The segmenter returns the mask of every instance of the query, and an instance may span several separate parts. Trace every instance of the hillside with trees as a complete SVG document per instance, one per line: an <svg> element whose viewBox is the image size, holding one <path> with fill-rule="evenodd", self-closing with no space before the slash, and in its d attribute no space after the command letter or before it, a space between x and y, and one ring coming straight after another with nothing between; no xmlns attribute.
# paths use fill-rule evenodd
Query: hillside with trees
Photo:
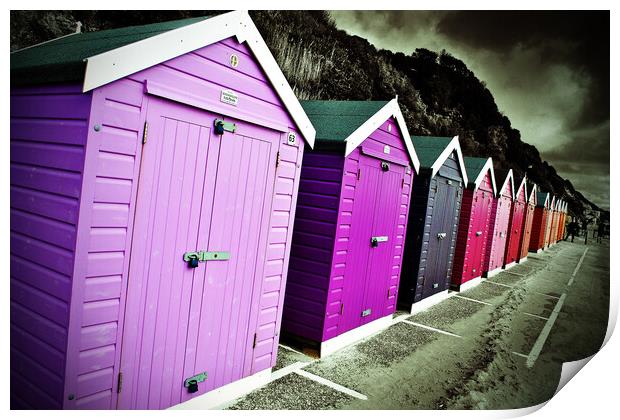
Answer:
<svg viewBox="0 0 620 420"><path fill-rule="evenodd" d="M522 139L519 131L511 126L510 119L499 111L492 94L465 64L445 51L436 52L412 46L412 53L408 55L385 50L378 50L366 40L338 29L327 11L258 11L250 13L289 82L300 99L387 100L397 95L411 134L448 136L459 135L464 153L470 156L491 156L499 169L512 168L517 175L527 174L528 178L542 188L568 201L572 213L581 214L588 210L601 210L573 188L571 182L559 176L554 168L542 159L537 149ZM52 11L11 11L11 51L74 32L78 21L82 24L82 32L219 13L207 11Z"/></svg>

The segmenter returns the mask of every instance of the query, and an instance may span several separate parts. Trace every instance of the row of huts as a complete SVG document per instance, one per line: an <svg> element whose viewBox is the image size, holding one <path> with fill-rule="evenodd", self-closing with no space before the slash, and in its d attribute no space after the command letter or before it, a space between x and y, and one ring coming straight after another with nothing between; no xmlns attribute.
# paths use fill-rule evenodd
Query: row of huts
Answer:
<svg viewBox="0 0 620 420"><path fill-rule="evenodd" d="M457 137L410 137L396 99L388 101L298 101L247 13L233 12L216 16L71 35L11 54L11 403L13 408L125 409L170 407L203 394L215 400L267 380L276 360L280 336L318 345L322 356L390 324L397 306L416 311L526 259L529 251L538 252L560 240L568 205L515 173L496 170L491 159L463 156Z"/></svg>

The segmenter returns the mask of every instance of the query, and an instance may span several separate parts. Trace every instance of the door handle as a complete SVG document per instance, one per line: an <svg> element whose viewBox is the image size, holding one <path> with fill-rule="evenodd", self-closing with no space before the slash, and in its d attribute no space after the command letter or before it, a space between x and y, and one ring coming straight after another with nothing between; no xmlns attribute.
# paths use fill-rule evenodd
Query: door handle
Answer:
<svg viewBox="0 0 620 420"><path fill-rule="evenodd" d="M439 233L438 232L437 237L439 240L443 240L447 235L447 233Z"/></svg>

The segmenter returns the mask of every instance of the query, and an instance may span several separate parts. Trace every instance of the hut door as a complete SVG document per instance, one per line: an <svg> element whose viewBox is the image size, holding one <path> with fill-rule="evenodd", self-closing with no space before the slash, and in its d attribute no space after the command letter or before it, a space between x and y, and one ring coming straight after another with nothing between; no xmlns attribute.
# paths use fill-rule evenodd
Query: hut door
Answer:
<svg viewBox="0 0 620 420"><path fill-rule="evenodd" d="M361 325L385 316L384 312L387 305L388 295L388 289L392 272L395 236L398 223L399 204L402 194L402 180L404 176L404 167L392 163L389 170L383 171L377 165L372 169L379 172L373 222L371 236L383 242L370 243L371 247L367 276L361 310Z"/></svg>
<svg viewBox="0 0 620 420"><path fill-rule="evenodd" d="M345 278L343 305L343 317L339 327L341 332L348 331L382 316L387 301L387 288L391 271L389 260L393 254L393 241L397 226L398 202L402 190L400 186L404 175L404 167L390 163L390 170L384 171L379 160L361 155L360 160L360 179L357 184L351 224L351 242L353 246L347 258L347 271ZM376 243L371 242L373 237L377 239Z"/></svg>
<svg viewBox="0 0 620 420"><path fill-rule="evenodd" d="M274 181L274 167L278 136L268 130L252 130L253 126L239 124L237 132L218 135L214 132L214 122L217 116L205 111L150 97L147 110L148 138L143 145L126 297L121 362L122 384L117 406L123 409L166 408L244 375L251 370L252 337L256 314L250 311L259 289L266 244L266 228ZM216 251L220 255L213 260L201 261L192 269L183 254L196 251ZM190 394L184 384L187 378L206 372L207 379L199 385L199 392Z"/></svg>

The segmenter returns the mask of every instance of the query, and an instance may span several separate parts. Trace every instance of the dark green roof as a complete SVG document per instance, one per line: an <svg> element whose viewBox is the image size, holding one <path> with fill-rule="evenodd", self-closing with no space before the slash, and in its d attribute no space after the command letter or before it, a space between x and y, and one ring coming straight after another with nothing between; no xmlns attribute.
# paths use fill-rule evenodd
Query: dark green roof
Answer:
<svg viewBox="0 0 620 420"><path fill-rule="evenodd" d="M544 204L545 200L549 194L550 193L544 192L537 192L537 205L542 207Z"/></svg>
<svg viewBox="0 0 620 420"><path fill-rule="evenodd" d="M467 175L469 182L474 183L477 178L487 162L489 158L469 157L464 157L464 164L466 169Z"/></svg>
<svg viewBox="0 0 620 420"><path fill-rule="evenodd" d="M342 142L347 138L358 128L388 103L388 101L347 101L313 100L300 101L303 108L316 130L316 135L317 145L329 146L331 144Z"/></svg>
<svg viewBox="0 0 620 420"><path fill-rule="evenodd" d="M437 159L453 139L450 137L436 137L426 136L422 137L413 135L412 140L414 146L422 168L430 168Z"/></svg>
<svg viewBox="0 0 620 420"><path fill-rule="evenodd" d="M85 67L85 59L144 39L207 19L208 17L194 18L179 20L91 32L79 33L60 38L35 46L14 52L10 57L11 79L11 84L25 85L83 80Z"/></svg>

